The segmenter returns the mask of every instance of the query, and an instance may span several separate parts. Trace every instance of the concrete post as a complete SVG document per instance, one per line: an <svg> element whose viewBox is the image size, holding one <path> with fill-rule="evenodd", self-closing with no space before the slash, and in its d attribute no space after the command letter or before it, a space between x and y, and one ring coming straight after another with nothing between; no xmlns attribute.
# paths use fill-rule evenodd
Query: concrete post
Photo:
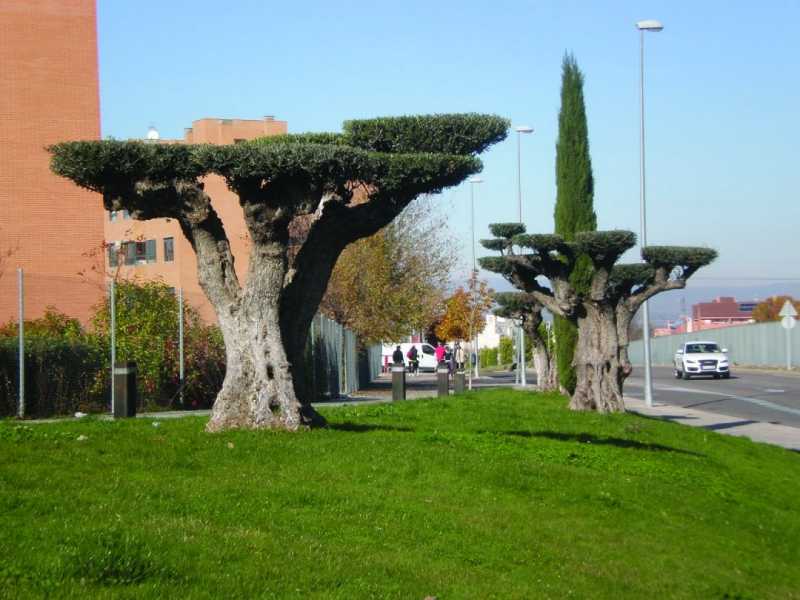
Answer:
<svg viewBox="0 0 800 600"><path fill-rule="evenodd" d="M440 364L437 368L437 393L438 397L449 397L449 370L447 367Z"/></svg>
<svg viewBox="0 0 800 600"><path fill-rule="evenodd" d="M405 366L402 364L396 364L391 367L392 379L392 401L406 400L405 377Z"/></svg>

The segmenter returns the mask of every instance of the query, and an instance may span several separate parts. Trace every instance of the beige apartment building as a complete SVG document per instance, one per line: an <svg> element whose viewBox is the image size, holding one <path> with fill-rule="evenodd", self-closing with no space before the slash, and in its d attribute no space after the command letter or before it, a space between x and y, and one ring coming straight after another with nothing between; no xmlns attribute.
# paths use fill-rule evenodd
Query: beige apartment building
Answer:
<svg viewBox="0 0 800 600"><path fill-rule="evenodd" d="M198 284L196 259L193 249L183 235L177 222L172 219L137 221L130 219L125 211L106 212L104 228L107 248L106 265L111 272L119 271L119 277L162 281L176 290L182 289L185 301L198 310L202 318L209 323L215 320L214 311ZM162 140L152 127L146 139L151 143L186 143L231 144L262 137L287 133L287 123L269 116L259 120L205 118L193 122L191 128L186 128L184 140ZM221 176L208 176L205 181L205 188L212 200L212 204L222 220L231 244L237 274L242 282L247 272L249 247L247 231L237 196L229 190Z"/></svg>

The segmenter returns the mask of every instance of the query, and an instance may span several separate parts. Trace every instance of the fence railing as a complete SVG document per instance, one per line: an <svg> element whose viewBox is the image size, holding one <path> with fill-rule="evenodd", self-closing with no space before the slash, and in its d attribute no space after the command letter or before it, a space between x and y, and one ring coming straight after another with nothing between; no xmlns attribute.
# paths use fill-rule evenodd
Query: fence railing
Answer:
<svg viewBox="0 0 800 600"><path fill-rule="evenodd" d="M110 326L103 330L103 335L79 333L68 339L23 333L19 323L24 317L23 280L28 301L37 308L31 313L38 319L41 305L50 304L41 299L53 297L52 290L39 284L42 277L20 274L17 279L4 282L19 289L19 306L12 317L9 306L0 341L0 416L45 416L83 411L101 411L112 404L111 363L116 352L114 316L116 307L114 285L108 289ZM224 376L224 351L220 335L190 336L194 344L188 360L184 360L184 327L183 290L171 289L178 299L169 325L158 329L158 340L148 338L150 347L163 360L154 371L158 377L148 376L146 394L140 393L140 410L146 407L183 407L202 408L212 403ZM355 392L378 376L381 366L380 346L360 348L352 331L321 315L316 315L310 330L304 387L316 397L336 398ZM149 308L142 308L144 314L126 322L129 329L150 316ZM128 348L124 360L137 360L136 352ZM129 309L138 302L126 300L123 305ZM98 303L96 311L109 311ZM140 392L145 389L140 379Z"/></svg>
<svg viewBox="0 0 800 600"><path fill-rule="evenodd" d="M755 323L674 335L651 338L651 359L653 365L671 365L676 351L685 342L695 340L712 341L727 349L731 361L738 365L777 367L787 367L787 354L791 356L792 367L797 366L800 359L800 334L796 329L790 330L788 336L779 321L763 323ZM631 342L629 349L630 360L635 365L643 365L643 341ZM787 353L787 338L792 350Z"/></svg>

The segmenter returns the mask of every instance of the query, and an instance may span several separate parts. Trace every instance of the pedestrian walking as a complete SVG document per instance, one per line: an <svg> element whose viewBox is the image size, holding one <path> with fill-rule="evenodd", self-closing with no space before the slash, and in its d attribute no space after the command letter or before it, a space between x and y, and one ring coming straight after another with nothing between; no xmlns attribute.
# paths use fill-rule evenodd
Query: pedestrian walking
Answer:
<svg viewBox="0 0 800 600"><path fill-rule="evenodd" d="M395 350L393 354L393 361L395 365L404 365L403 353L400 345L397 345Z"/></svg>
<svg viewBox="0 0 800 600"><path fill-rule="evenodd" d="M445 349L440 340L435 350L435 356L437 363L437 365L441 365L444 360L445 354Z"/></svg>
<svg viewBox="0 0 800 600"><path fill-rule="evenodd" d="M419 367L419 355L415 345L413 345L406 355L409 360L410 371L412 375L418 375Z"/></svg>
<svg viewBox="0 0 800 600"><path fill-rule="evenodd" d="M456 347L455 355L456 367L458 371L464 371L464 365L466 356L462 346L457 342Z"/></svg>

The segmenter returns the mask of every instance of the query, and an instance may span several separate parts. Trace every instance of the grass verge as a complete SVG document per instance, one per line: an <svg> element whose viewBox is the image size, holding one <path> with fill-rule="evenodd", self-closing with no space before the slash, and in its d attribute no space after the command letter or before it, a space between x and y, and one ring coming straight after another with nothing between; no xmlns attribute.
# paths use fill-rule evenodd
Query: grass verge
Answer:
<svg viewBox="0 0 800 600"><path fill-rule="evenodd" d="M203 433L204 419L196 417L155 423L141 419L124 422L87 421L34 425L0 422L0 597L196 598L470 598L800 598L800 455L782 449L633 415L576 414L566 410L563 397L492 389L449 399L324 409L332 427L301 434L254 432Z"/></svg>

